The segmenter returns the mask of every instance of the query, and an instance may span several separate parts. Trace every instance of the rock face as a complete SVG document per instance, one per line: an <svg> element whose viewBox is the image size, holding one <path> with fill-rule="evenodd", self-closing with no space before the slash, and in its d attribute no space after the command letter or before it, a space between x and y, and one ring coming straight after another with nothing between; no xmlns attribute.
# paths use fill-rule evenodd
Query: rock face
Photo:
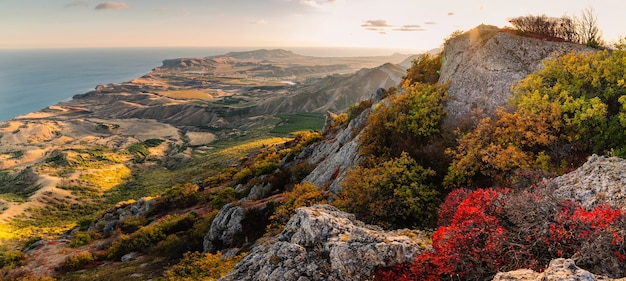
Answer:
<svg viewBox="0 0 626 281"><path fill-rule="evenodd" d="M486 114L492 115L499 106L506 105L512 94L510 87L515 83L534 71L542 67L541 61L555 54L567 52L574 50L581 51L594 50L581 45L568 43L548 41L516 35L509 32L505 32L494 26L481 25L463 34L448 40L444 46L442 67L439 82L449 82L448 94L449 98L445 109L449 112L443 123L452 126L457 126L459 121L467 120L474 110L481 110Z"/></svg>
<svg viewBox="0 0 626 281"><path fill-rule="evenodd" d="M316 206L299 208L296 213L278 236L257 246L236 266L234 271L220 280L224 281L237 280L285 280L289 281L324 280L368 280L376 267L392 265L413 260L415 256L425 250L418 239L412 239L407 235L416 235L416 232L405 231L385 232L380 228L368 225L356 220L352 214L344 213L329 205L314 205Z"/></svg>
<svg viewBox="0 0 626 281"><path fill-rule="evenodd" d="M559 258L551 261L549 267L542 273L538 273L528 269L519 270L503 273L499 273L494 277L493 281L568 281L572 280L589 281L603 280L610 281L608 280L624 281L626 278L614 279L602 276L598 276L591 273L576 266L574 260Z"/></svg>
<svg viewBox="0 0 626 281"><path fill-rule="evenodd" d="M243 201L228 204L221 208L219 213L213 221L209 232L205 237L203 243L203 248L204 252L216 252L220 250L225 250L229 253L236 252L242 247L251 243L262 236L268 221L269 216L271 212L265 203L269 200L277 200L271 197L267 199L254 202Z"/></svg>
<svg viewBox="0 0 626 281"><path fill-rule="evenodd" d="M367 119L371 110L368 109L358 117L352 120L346 128L338 133L334 138L328 139L308 147L302 152L302 156L308 154L307 161L317 164L317 167L304 179L314 184L319 187L326 186L332 192L337 192L341 189L339 185L342 180L345 176L349 168L355 167L363 160L359 153L360 135L353 136L354 131L359 131Z"/></svg>
<svg viewBox="0 0 626 281"><path fill-rule="evenodd" d="M586 163L574 171L556 178L547 183L548 187L554 190L555 195L574 200L580 203L584 208L589 210L600 204L609 204L624 209L626 208L626 173L626 160L621 158L592 155L588 159Z"/></svg>
<svg viewBox="0 0 626 281"><path fill-rule="evenodd" d="M341 190L340 184L345 177L349 169L358 166L363 159L360 154L360 144L361 130L363 129L372 109L367 109L358 116L349 122L346 128L342 129L333 136L327 135L326 139L310 146L305 149L298 157L317 165L315 169L304 179L314 184L319 187L328 187L329 191L336 193ZM369 98L372 102L374 108L377 103L381 103L386 91L380 88L372 93ZM325 132L329 131L326 128Z"/></svg>

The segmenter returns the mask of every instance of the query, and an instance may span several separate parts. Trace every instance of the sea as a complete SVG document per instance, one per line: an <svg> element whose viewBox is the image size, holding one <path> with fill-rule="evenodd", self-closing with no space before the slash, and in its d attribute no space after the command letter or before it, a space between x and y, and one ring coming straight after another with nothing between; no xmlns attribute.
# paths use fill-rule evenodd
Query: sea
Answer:
<svg viewBox="0 0 626 281"><path fill-rule="evenodd" d="M70 100L74 95L88 92L94 89L97 85L128 81L148 73L155 67L161 66L163 60L167 59L211 56L225 54L232 51L249 51L259 49L254 47L192 47L187 48L95 48L73 49L0 49L0 121L8 120L21 115L39 110L59 102ZM416 53L411 50L389 49L347 48L330 48L288 47L284 49L303 55L327 57L368 56L386 56L395 53Z"/></svg>

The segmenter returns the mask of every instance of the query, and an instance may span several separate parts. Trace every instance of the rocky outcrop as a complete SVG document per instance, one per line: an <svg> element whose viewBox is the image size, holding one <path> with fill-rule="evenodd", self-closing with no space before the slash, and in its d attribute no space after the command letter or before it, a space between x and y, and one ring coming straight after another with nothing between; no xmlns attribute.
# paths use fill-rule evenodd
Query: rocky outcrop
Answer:
<svg viewBox="0 0 626 281"><path fill-rule="evenodd" d="M542 67L541 61L556 54L572 51L585 51L594 50L582 45L560 42L555 42L520 36L513 33L501 30L494 26L481 25L463 34L448 40L444 46L442 67L439 83L449 82L448 92L449 98L445 108L448 114L443 124L455 127L464 123L458 121L467 120L474 110L481 110L486 114L492 115L499 106L506 105L512 94L510 87L515 83L534 71Z"/></svg>
<svg viewBox="0 0 626 281"><path fill-rule="evenodd" d="M577 169L569 173L556 178L547 183L548 188L553 189L555 195L579 202L584 208L589 210L600 204L609 204L626 210L626 173L626 160L621 158L593 155L588 158L587 162Z"/></svg>
<svg viewBox="0 0 626 281"><path fill-rule="evenodd" d="M316 165L316 168L304 179L320 187L327 187L329 191L336 193L340 191L340 183L346 175L349 169L359 165L363 158L360 154L360 133L364 126L372 110L368 109L349 122L347 127L339 131L333 136L329 136L324 140L307 147L298 157ZM374 104L380 102L384 92L379 89L369 97Z"/></svg>
<svg viewBox="0 0 626 281"><path fill-rule="evenodd" d="M368 280L376 267L393 265L414 260L415 256L424 250L423 241L418 238L419 234L407 230L403 231L385 232L378 227L366 225L355 219L354 215L342 212L330 205L315 205L317 206L300 208L287 224L282 232L276 237L257 245L235 268L233 272L219 280L225 281L236 280L253 280L257 281L272 280L301 281L312 280Z"/></svg>
<svg viewBox="0 0 626 281"><path fill-rule="evenodd" d="M608 281L612 280L619 281L626 281L626 278L617 279L613 279L603 276L595 275L576 266L574 260L559 258L551 261L549 267L542 273L535 272L531 270L527 269L518 270L504 273L499 273L494 277L493 281L568 281L572 280L589 281L601 281L599 280Z"/></svg>
<svg viewBox="0 0 626 281"><path fill-rule="evenodd" d="M279 201L279 198L271 197L265 199L253 202L244 200L234 203L228 204L221 208L219 213L213 221L210 230L204 238L203 245L204 252L210 252L225 251L229 253L235 253L243 246L249 245L262 236L265 231L265 227L268 223L268 219L271 214L272 210L268 208L266 203L270 201Z"/></svg>

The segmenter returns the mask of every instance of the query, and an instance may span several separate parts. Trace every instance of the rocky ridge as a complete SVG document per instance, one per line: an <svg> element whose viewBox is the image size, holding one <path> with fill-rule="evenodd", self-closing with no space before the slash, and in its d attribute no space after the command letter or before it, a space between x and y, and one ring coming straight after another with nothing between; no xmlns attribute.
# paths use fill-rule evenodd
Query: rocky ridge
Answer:
<svg viewBox="0 0 626 281"><path fill-rule="evenodd" d="M481 111L485 114L490 115L494 114L497 107L506 105L512 94L510 87L516 82L542 67L541 61L558 54L573 51L587 51L594 50L585 46L571 43L556 42L520 36L494 26L481 25L467 32L450 39L445 43L441 70L440 83L449 82L448 89L449 98L445 107L448 113L444 123L451 126L462 125L474 111Z"/></svg>
<svg viewBox="0 0 626 281"><path fill-rule="evenodd" d="M378 227L367 225L355 219L354 215L342 212L330 205L316 205L316 206L300 208L287 224L282 232L277 236L259 244L236 266L233 272L219 280L225 281L264 280L306 281L323 280L367 280L372 274L375 268L410 261L426 247L420 241L421 234L407 230L401 231L385 232Z"/></svg>

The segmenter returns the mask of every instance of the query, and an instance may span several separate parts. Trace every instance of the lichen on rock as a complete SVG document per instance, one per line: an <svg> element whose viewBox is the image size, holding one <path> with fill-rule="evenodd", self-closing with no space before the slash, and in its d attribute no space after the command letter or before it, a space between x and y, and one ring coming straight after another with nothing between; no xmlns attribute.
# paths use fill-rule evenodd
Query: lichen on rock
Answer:
<svg viewBox="0 0 626 281"><path fill-rule="evenodd" d="M291 280L295 281L316 280L368 280L376 268L412 261L416 255L424 251L424 240L419 232L404 230L385 232L381 228L365 224L355 219L354 215L343 212L329 205L314 205L316 206L299 208L280 234L254 247L250 253L238 264L232 272L220 280L226 281L233 280Z"/></svg>

